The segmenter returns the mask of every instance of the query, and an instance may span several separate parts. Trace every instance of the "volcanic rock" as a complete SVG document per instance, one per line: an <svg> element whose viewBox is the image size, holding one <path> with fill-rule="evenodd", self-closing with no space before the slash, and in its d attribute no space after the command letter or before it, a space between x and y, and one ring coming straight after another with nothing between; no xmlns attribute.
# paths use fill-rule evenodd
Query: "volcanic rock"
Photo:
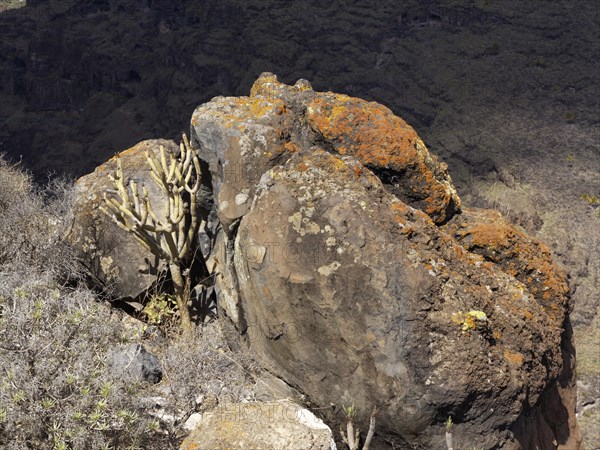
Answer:
<svg viewBox="0 0 600 450"><path fill-rule="evenodd" d="M263 365L318 406L356 404L358 425L366 431L372 407L379 407L377 439L403 447L444 448L446 418L453 417L456 443L486 448L544 448L554 440L560 448L579 448L581 440L574 415L573 355L568 320L570 305L566 274L553 263L548 248L506 223L496 212L462 210L445 165L431 155L414 130L381 105L331 93L316 93L304 79L290 87L278 82L273 74L263 74L252 88L251 97L216 99L198 108L192 118L192 139L210 165L215 207L224 224L213 253L220 302ZM540 408L551 403L563 414L545 415ZM250 168L243 173L232 170L231 163ZM551 429L532 438L527 434L534 430Z"/></svg>

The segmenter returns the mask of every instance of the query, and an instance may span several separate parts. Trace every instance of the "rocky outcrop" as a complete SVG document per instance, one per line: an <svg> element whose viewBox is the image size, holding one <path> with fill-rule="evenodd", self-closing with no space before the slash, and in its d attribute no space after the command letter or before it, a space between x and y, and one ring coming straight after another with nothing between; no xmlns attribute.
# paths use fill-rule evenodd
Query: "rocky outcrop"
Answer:
<svg viewBox="0 0 600 450"><path fill-rule="evenodd" d="M582 448L575 416L574 354L569 319L571 305L565 272L553 263L550 249L511 225L496 212L462 207L444 163L437 161L410 126L379 104L337 94L315 92L304 79L289 87L267 72L256 81L249 97L218 97L196 109L192 117L191 139L204 163L206 187L212 191L213 225L204 243L220 306L264 368L336 422L341 407L354 404L358 412L355 421L365 431L373 407L379 407L375 445L381 448L445 448L445 420L452 416L455 445L489 449ZM135 296L146 289L161 268L156 260L151 270L140 268L149 258L133 240L96 211L103 192L111 187L106 175L115 168L112 159L78 182L76 219L70 237L103 284L113 283L119 296ZM120 154L127 176L141 183L149 177L143 149L157 150L160 143L172 151L177 149L172 141L145 141ZM217 434L213 443L233 445L232 438ZM159 205L161 193L150 192ZM212 204L204 197L202 208ZM258 433L246 438L262 439Z"/></svg>
<svg viewBox="0 0 600 450"><path fill-rule="evenodd" d="M294 403L285 401L242 403L221 406L201 418L195 430L185 440L181 446L181 450L211 450L224 448L243 449L295 449L318 450L335 450L336 446L330 428L308 410Z"/></svg>
<svg viewBox="0 0 600 450"><path fill-rule="evenodd" d="M265 72L253 86L250 97L218 97L196 109L192 117L191 139L198 148L199 156L209 164L216 211L223 231L217 238L212 258L220 262L221 282L217 287L223 306L241 330L245 328L244 318L240 315L237 282L232 270L233 235L241 217L249 211L259 179L270 168L282 163L301 148L307 148L318 142L340 156L350 152L382 176L390 190L416 206L427 205L426 210L436 221L447 221L459 207L460 201L450 181L446 166L431 155L413 129L383 106L344 96L334 111L328 105L336 95L329 93L318 93L312 90L308 81L300 79L293 87L279 83L274 75ZM343 122L343 117L355 117L354 123L342 123L338 129L329 122L337 120ZM361 138L355 129L356 125L365 134ZM304 116L311 117L310 121L298 119ZM419 174L405 177L405 173Z"/></svg>
<svg viewBox="0 0 600 450"><path fill-rule="evenodd" d="M261 75L248 98L218 98L196 109L192 119L192 137L201 157L209 163L216 210L223 226L212 255L221 305L267 369L304 394L317 406L356 404L361 429L367 429L368 414L376 404L379 408L377 439L401 447L444 448L444 420L454 417L455 444L491 448L545 448L554 440L560 448L580 448L580 437L574 417L573 355L567 319L570 306L565 274L555 266L545 246L515 229L494 212L462 210L445 165L431 155L413 129L382 106L342 95L314 92L306 80L287 87L270 74ZM541 408L553 402L561 414L545 414ZM552 431L526 438L532 429Z"/></svg>
<svg viewBox="0 0 600 450"><path fill-rule="evenodd" d="M111 221L99 208L103 203L103 193L115 191L114 185L107 175L114 173L117 166L115 157L100 166L92 173L80 178L75 185L75 204L74 221L67 239L76 250L96 285L100 285L109 291L113 296L134 298L143 293L157 280L157 275L166 268L164 263ZM118 154L122 161L125 178L147 186L150 200L157 214L164 214L165 196L151 178L150 169L145 156L146 149L158 155L161 144L169 152L179 152L179 147L171 140L149 140L141 142L133 147Z"/></svg>
<svg viewBox="0 0 600 450"><path fill-rule="evenodd" d="M515 2L459 2L452 0L379 0L376 6L360 0L275 2L260 0L205 0L203 7L181 0L155 0L138 3L122 0L18 1L22 8L0 13L0 150L32 170L45 182L48 170L78 176L91 171L114 153L144 139L160 136L177 138L193 107L218 95L237 95L247 92L258 75L268 67L289 81L305 76L318 88L378 101L415 126L423 140L449 165L454 182L466 204L497 208L548 244L570 272L574 307L572 316L578 348L580 390L579 407L587 409L581 423L588 422L589 445L600 448L600 367L597 363L600 323L598 310L600 261L600 241L596 232L600 203L589 204L581 195L598 195L597 78L597 42L596 3L585 0L540 3L535 0Z"/></svg>
<svg viewBox="0 0 600 450"><path fill-rule="evenodd" d="M442 228L450 234L468 251L483 256L485 260L489 261L497 265L504 271L526 285L529 292L538 303L544 307L546 313L558 324L562 324L570 310L569 289L565 271L554 263L550 249L542 243L519 230L494 210L467 209Z"/></svg>
<svg viewBox="0 0 600 450"><path fill-rule="evenodd" d="M575 352L569 314L571 309L570 294L565 271L554 263L550 249L542 243L532 238L511 224L495 210L465 209L442 228L449 233L468 251L481 255L488 261L492 262L527 286L529 293L543 309L549 318L553 320L556 326L562 325L561 339L559 348L562 354L562 365L557 382L542 395L537 405L527 407L513 427L515 438L523 448L544 448L545 443L556 442L556 446L547 448L576 448L581 438L577 430L576 419L574 414L576 402L575 375Z"/></svg>

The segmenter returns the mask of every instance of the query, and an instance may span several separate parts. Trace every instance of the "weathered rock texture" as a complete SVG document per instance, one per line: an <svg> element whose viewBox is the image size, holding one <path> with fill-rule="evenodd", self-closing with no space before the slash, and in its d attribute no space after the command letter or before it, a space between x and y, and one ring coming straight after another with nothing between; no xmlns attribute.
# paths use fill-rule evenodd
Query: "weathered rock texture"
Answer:
<svg viewBox="0 0 600 450"><path fill-rule="evenodd" d="M146 381L154 384L160 382L162 375L162 370L159 362L155 355L149 353L143 345L139 344L129 344L124 346L115 348L112 350L108 359L108 364L114 377L123 379L133 383Z"/></svg>
<svg viewBox="0 0 600 450"><path fill-rule="evenodd" d="M107 176L115 172L117 166L116 159L112 158L100 166L92 173L80 178L76 183L75 212L74 222L68 238L93 277L95 282L104 286L115 296L136 298L157 280L157 274L166 267L161 261L102 213L99 208L103 203L103 195L107 192L115 192L115 186ZM167 152L179 153L179 147L172 140L148 140L118 154L122 161L124 174L127 180L135 180L139 185L143 184L147 187L150 200L157 214L165 214L165 196L152 179L145 154L146 150L153 152L158 156L161 144Z"/></svg>
<svg viewBox="0 0 600 450"><path fill-rule="evenodd" d="M582 448L574 416L573 355L568 319L569 299L565 274L553 264L547 249L489 211L460 211L460 203L445 166L432 156L413 129L380 105L341 95L314 92L304 79L290 87L278 82L274 75L262 74L247 98L217 98L194 111L191 138L210 167L215 205L223 230L217 237L211 262L219 273L217 284L221 304L266 367L320 406L355 404L359 412L357 420L365 431L371 407L378 405L378 445L395 443L396 448L444 448L444 421L452 415L456 445L506 449L531 448ZM469 311L485 312L485 320L475 320Z"/></svg>
<svg viewBox="0 0 600 450"><path fill-rule="evenodd" d="M196 428L181 446L181 450L203 450L226 449L246 450L261 449L294 449L317 450L335 450L336 446L330 428L326 425L311 412L290 401L275 401L271 402L241 403L221 406L214 411L202 417Z"/></svg>

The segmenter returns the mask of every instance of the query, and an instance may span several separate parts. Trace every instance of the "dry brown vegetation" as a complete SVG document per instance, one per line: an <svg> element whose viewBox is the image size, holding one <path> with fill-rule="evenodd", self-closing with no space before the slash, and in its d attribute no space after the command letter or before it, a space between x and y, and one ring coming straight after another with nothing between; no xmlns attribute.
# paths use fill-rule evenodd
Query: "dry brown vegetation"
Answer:
<svg viewBox="0 0 600 450"><path fill-rule="evenodd" d="M252 396L249 372L250 361L232 353L224 342L218 322L210 324L183 338L175 335L167 335L156 327L134 320L98 298L96 294L82 285L77 266L61 239L69 222L69 185L56 183L47 190L37 189L27 174L0 158L0 448L9 450L24 449L101 449L177 448L186 433L183 425L192 413L225 401L238 401ZM162 381L156 385L127 381L115 375L107 361L111 350L132 342L141 343L159 358L163 374Z"/></svg>

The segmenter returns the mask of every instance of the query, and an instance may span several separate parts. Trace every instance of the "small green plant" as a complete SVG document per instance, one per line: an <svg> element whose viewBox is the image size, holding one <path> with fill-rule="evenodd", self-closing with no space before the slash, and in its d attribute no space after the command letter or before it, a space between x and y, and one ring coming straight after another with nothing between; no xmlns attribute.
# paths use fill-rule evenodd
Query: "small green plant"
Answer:
<svg viewBox="0 0 600 450"><path fill-rule="evenodd" d="M36 321L40 320L43 316L43 313L44 303L42 300L38 299L34 302L34 310L32 314L33 319Z"/></svg>
<svg viewBox="0 0 600 450"><path fill-rule="evenodd" d="M21 390L19 390L13 394L13 403L17 404L21 402L25 399L25 393Z"/></svg>
<svg viewBox="0 0 600 450"><path fill-rule="evenodd" d="M451 416L449 416L445 423L445 425L446 431L445 436L447 448L449 450L453 450L453 440L452 429L454 424L452 420Z"/></svg>
<svg viewBox="0 0 600 450"><path fill-rule="evenodd" d="M20 300L23 300L27 298L29 294L26 290L21 287L19 287L15 289L15 293L16 297Z"/></svg>
<svg viewBox="0 0 600 450"><path fill-rule="evenodd" d="M149 301L143 309L142 312L149 324L160 325L164 324L175 314L176 302L175 298L171 295L164 293L151 296Z"/></svg>
<svg viewBox="0 0 600 450"><path fill-rule="evenodd" d="M53 408L56 404L57 403L53 400L49 398L45 398L41 400L41 405L43 409L49 409Z"/></svg>
<svg viewBox="0 0 600 450"><path fill-rule="evenodd" d="M112 389L112 383L110 382L106 382L104 383L103 383L100 389L100 394L103 399L105 399L109 397L111 393Z"/></svg>
<svg viewBox="0 0 600 450"><path fill-rule="evenodd" d="M587 194L583 194L579 197L588 203L589 204L593 206L600 204L600 199L598 196L594 195Z"/></svg>
<svg viewBox="0 0 600 450"><path fill-rule="evenodd" d="M353 404L352 405L347 407L343 407L343 410L345 415L348 420L353 420L356 415L356 409L353 402Z"/></svg>
<svg viewBox="0 0 600 450"><path fill-rule="evenodd" d="M446 440L447 450L454 450L453 443L453 437L452 430L454 426L454 423L451 416L449 416L445 423L445 436ZM484 450L476 447L470 447L469 450ZM463 447L458 447L459 449Z"/></svg>

